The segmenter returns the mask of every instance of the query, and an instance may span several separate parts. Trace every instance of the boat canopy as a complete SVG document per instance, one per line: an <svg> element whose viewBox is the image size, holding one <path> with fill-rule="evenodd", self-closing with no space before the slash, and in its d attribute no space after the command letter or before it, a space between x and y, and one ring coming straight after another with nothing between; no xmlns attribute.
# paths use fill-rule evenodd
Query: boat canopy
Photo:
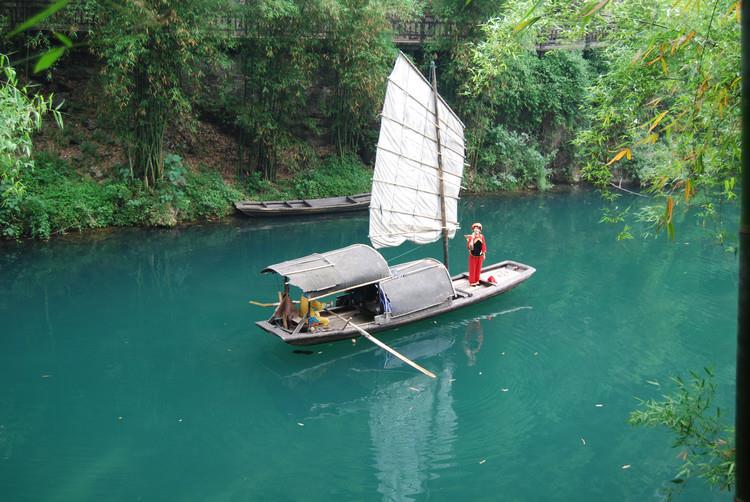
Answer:
<svg viewBox="0 0 750 502"><path fill-rule="evenodd" d="M452 298L455 294L450 276L444 265L438 261L431 258L427 258L391 267L391 277L381 282L379 286L387 298L392 318L408 314L441 304Z"/></svg>
<svg viewBox="0 0 750 502"><path fill-rule="evenodd" d="M299 288L304 292L317 297L344 290L377 282L390 277L390 270L386 261L380 253L371 247L363 244L356 244L347 247L322 253L316 253L300 258L283 262L266 267L261 273L274 272L287 278L290 284Z"/></svg>

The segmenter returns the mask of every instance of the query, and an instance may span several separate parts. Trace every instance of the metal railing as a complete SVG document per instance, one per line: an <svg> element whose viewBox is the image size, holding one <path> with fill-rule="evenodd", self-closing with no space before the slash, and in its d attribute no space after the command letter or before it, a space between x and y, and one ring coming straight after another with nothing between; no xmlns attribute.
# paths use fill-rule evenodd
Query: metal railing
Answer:
<svg viewBox="0 0 750 502"><path fill-rule="evenodd" d="M393 39L395 44L401 46L417 46L441 37L459 37L467 35L472 27L442 20L433 16L426 15L418 19L405 21L397 18L390 19L394 34ZM91 20L88 13L73 3L55 15L49 18L39 25L37 29L67 32L89 32ZM28 0L22 1L0 0L0 19L8 26L15 26L30 18L48 6L51 2L42 0ZM597 47L603 45L600 41L602 33L587 34L584 40L573 42L561 39L559 32L552 31L545 42L537 44L537 52L542 53L555 49L567 49L571 50ZM217 16L215 24L217 31L228 33L231 37L242 38L252 34L264 33L254 21L240 16ZM284 32L279 32L278 27L260 36L284 36ZM330 32L324 25L315 38L326 38Z"/></svg>

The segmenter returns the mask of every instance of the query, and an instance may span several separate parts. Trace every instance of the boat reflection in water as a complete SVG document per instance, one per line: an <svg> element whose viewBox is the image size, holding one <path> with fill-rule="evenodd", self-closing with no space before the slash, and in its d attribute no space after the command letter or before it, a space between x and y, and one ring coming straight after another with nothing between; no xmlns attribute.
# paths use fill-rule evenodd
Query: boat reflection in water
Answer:
<svg viewBox="0 0 750 502"><path fill-rule="evenodd" d="M456 438L457 416L454 410L452 394L454 363L447 359L435 382L429 382L420 375L379 389L376 398L370 402L369 424L379 493L387 500L414 500L425 491L425 485L428 480L439 476L439 471L450 468L453 464L455 456L453 449Z"/></svg>
<svg viewBox="0 0 750 502"><path fill-rule="evenodd" d="M454 359L461 353L453 349L467 322L463 321L424 330L397 341L391 345L412 360L427 361L437 375L437 380L427 379L377 347L368 347L302 370L285 377L285 384L296 389L304 389L307 396L321 395L315 391L316 383L327 384L327 373L347 373L352 385L340 385L348 395L340 402L308 402L309 408L303 421L346 415L367 416L371 442L372 462L378 484L378 491L384 500L414 500L426 490L426 482L453 465L457 423L457 415L453 407ZM359 396L348 393L358 390Z"/></svg>

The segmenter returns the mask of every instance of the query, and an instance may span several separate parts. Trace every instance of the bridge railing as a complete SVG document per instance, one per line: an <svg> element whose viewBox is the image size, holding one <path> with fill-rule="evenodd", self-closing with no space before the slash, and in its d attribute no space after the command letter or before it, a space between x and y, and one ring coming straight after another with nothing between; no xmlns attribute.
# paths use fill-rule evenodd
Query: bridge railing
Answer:
<svg viewBox="0 0 750 502"><path fill-rule="evenodd" d="M394 32L393 40L398 46L420 45L436 38L465 36L469 33L471 26L443 20L429 14L417 19L404 20L393 17L389 18ZM47 19L38 28L45 30L53 30L67 32L88 32L92 21L86 11L73 3L58 14ZM0 19L4 18L5 23L10 26L16 26L50 5L49 0L0 0ZM238 38L246 37L250 33L273 37L285 35L277 29L265 32L258 29L257 21L240 16L217 16L214 24L217 30ZM584 40L572 42L561 39L559 30L553 30L544 42L538 44L537 51L542 53L554 49L579 49L599 46L603 33L597 32L587 34ZM331 32L324 25L315 38L326 38Z"/></svg>

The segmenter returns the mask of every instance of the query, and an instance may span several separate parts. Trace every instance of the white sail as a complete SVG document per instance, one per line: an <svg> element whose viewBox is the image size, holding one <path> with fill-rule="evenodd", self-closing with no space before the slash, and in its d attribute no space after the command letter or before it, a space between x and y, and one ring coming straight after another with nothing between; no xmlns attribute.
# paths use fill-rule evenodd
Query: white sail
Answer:
<svg viewBox="0 0 750 502"><path fill-rule="evenodd" d="M407 240L422 244L433 242L442 237L442 226L438 160L438 147L435 116L435 100L431 85L405 56L400 54L389 78L383 110L372 187L369 236L374 248L397 246ZM446 224L449 238L453 237L458 227L457 209L464 164L464 124L438 95L438 111L443 172Z"/></svg>

